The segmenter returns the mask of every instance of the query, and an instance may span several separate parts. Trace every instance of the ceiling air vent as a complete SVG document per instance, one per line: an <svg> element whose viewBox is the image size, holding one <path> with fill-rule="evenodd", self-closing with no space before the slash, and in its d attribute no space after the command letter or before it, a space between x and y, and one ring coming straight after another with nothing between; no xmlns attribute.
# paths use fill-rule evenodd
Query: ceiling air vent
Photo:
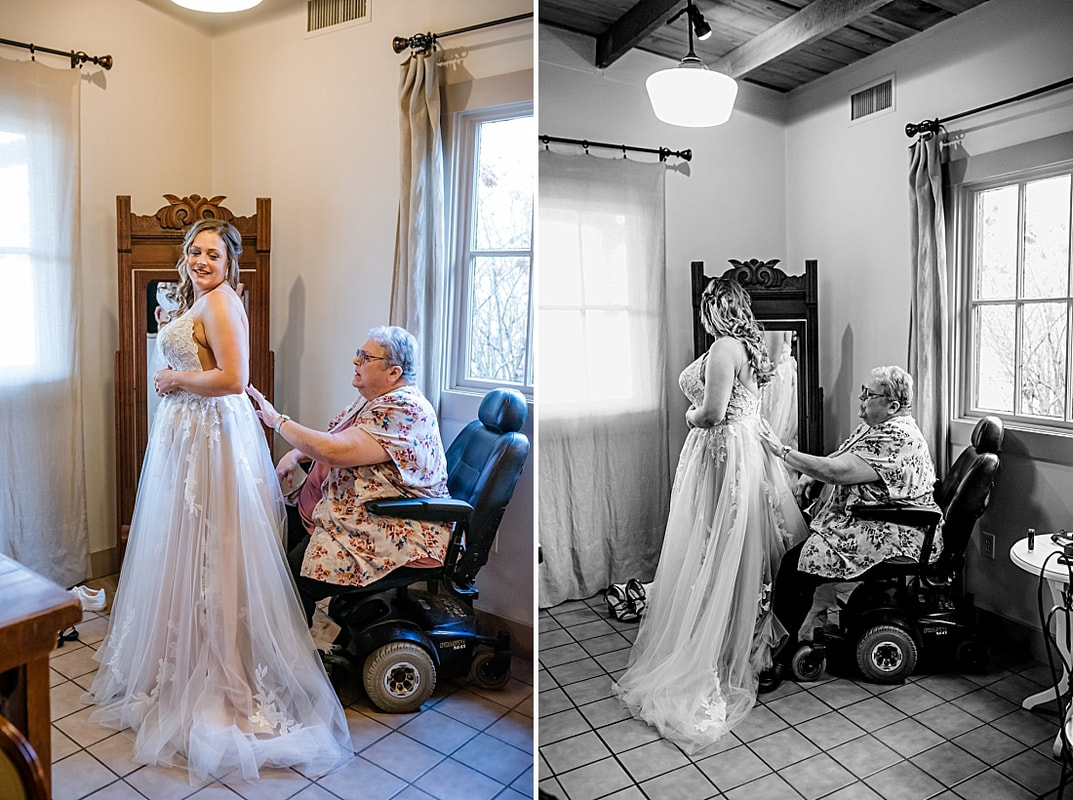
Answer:
<svg viewBox="0 0 1073 800"><path fill-rule="evenodd" d="M358 24L370 21L370 10L371 0L308 0L307 11L307 32L321 32L326 29L346 23Z"/></svg>
<svg viewBox="0 0 1073 800"><path fill-rule="evenodd" d="M850 122L854 123L884 112L894 110L894 75L892 74L870 84L855 90L850 95Z"/></svg>

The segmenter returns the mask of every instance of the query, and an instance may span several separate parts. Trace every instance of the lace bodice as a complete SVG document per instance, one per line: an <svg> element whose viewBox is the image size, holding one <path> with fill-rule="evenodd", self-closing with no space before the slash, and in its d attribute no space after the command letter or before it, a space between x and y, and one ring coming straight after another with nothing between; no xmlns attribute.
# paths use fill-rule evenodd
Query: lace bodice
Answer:
<svg viewBox="0 0 1073 800"><path fill-rule="evenodd" d="M730 422L759 413L760 398L751 392L735 376L724 422ZM679 386L692 405L702 404L704 393L704 375L707 352L685 368L679 378Z"/></svg>
<svg viewBox="0 0 1073 800"><path fill-rule="evenodd" d="M164 326L158 334L158 344L169 366L173 369L185 371L201 371L201 365L198 356L198 348L193 336L193 328L194 322L193 315L189 310L183 315Z"/></svg>

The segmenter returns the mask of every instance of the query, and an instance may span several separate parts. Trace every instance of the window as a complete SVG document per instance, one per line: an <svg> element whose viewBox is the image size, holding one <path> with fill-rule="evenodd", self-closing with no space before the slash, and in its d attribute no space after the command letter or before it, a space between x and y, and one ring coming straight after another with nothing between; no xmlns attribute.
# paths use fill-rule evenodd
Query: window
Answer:
<svg viewBox="0 0 1073 800"><path fill-rule="evenodd" d="M532 335L533 323L532 241L536 135L531 101L460 113L455 118L455 159L457 180L454 201L456 224L454 240L452 361L448 377L450 388L485 391L496 386L510 385L531 395L533 384Z"/></svg>
<svg viewBox="0 0 1073 800"><path fill-rule="evenodd" d="M1068 162L960 187L959 210L963 239L965 322L962 358L965 369L963 392L965 410L971 413L995 413L1029 425L1064 429L1073 428L1073 413L1070 347L1073 310L1070 245L1073 168Z"/></svg>
<svg viewBox="0 0 1073 800"><path fill-rule="evenodd" d="M12 381L37 363L39 359L35 310L35 288L31 266L30 223L29 149L26 134L0 130L0 277L6 290L0 294L0 374Z"/></svg>

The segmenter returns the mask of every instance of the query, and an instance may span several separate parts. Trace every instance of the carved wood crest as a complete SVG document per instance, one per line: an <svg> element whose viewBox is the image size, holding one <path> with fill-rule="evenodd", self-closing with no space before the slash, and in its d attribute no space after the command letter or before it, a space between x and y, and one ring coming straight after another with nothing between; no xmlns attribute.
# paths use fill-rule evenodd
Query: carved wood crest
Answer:
<svg viewBox="0 0 1073 800"><path fill-rule="evenodd" d="M776 266L781 259L773 259L765 262L755 258L744 261L729 259L732 269L726 271L722 277L727 278L733 278L748 291L752 288L757 288L773 290L786 289L802 289L804 285L804 275L788 275Z"/></svg>
<svg viewBox="0 0 1073 800"><path fill-rule="evenodd" d="M228 209L220 204L227 196L218 196L211 198L204 198L197 194L193 194L187 197L180 198L174 195L166 194L162 196L171 204L159 209L154 215L163 229L183 229L201 219L218 219L230 222L234 219L233 213Z"/></svg>

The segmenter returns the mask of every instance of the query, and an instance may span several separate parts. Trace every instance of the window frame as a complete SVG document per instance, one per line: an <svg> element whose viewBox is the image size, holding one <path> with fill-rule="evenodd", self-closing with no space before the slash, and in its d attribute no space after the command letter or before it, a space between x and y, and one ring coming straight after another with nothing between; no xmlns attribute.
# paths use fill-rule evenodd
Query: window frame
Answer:
<svg viewBox="0 0 1073 800"><path fill-rule="evenodd" d="M534 172L530 243L528 249L496 250L476 250L472 248L471 230L474 223L477 156L476 134L481 124L525 117L535 117L535 103L529 99L454 112L451 124L452 151L451 234L448 247L449 309L448 335L449 343L443 390L482 395L492 389L503 386L516 389L529 399L533 399L535 379L534 329L535 283L534 241L535 237L536 176ZM470 338L469 295L472 283L471 261L477 256L492 257L528 256L530 266L529 273L524 376L523 383L466 377Z"/></svg>
<svg viewBox="0 0 1073 800"><path fill-rule="evenodd" d="M965 419L975 419L988 415L997 416L1020 429L1067 436L1073 433L1073 219L1070 226L1070 248L1067 266L1066 323L1066 354L1065 419L1046 418L1018 413L1023 373L1021 359L1022 347L1021 324L1024 306L1043 302L1054 302L1055 298L1025 298L1023 294L1024 246L1024 196L1027 183L1073 172L1073 159L1062 159L1031 165L1016 162L1011 169L996 169L992 174L953 184L955 257L951 259L957 303L954 325L955 352L959 365L956 384L955 415ZM1012 298L975 299L973 295L975 272L975 200L980 193L1004 186L1018 186L1018 197L1015 289ZM976 308L999 304L1013 304L1015 317L1014 410L1009 412L974 406L974 321Z"/></svg>

